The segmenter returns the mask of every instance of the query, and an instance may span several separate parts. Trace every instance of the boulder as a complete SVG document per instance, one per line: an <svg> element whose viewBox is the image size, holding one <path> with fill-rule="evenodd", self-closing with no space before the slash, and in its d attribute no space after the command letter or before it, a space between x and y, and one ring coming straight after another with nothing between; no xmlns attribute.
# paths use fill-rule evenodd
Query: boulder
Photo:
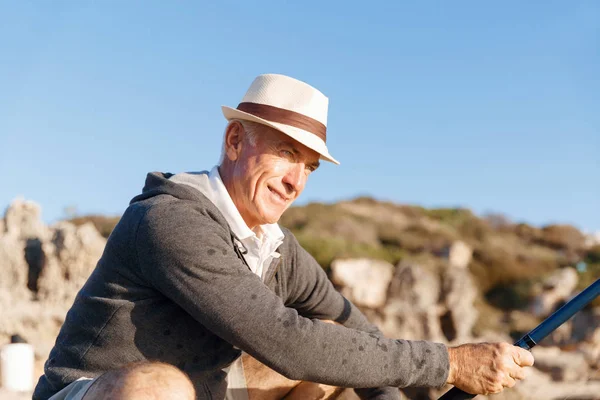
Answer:
<svg viewBox="0 0 600 400"><path fill-rule="evenodd" d="M571 382L588 381L590 374L590 370L589 365L584 355L579 352L573 352L563 351L557 347L547 347L537 346L532 349L535 360L535 367L541 371L548 373L554 381Z"/></svg>
<svg viewBox="0 0 600 400"><path fill-rule="evenodd" d="M384 261L368 259L353 259L337 260L333 261L331 266L332 272L331 278L334 283L341 287L341 293L358 306L373 308L381 307L385 304L388 287L392 277L393 271L393 265Z"/></svg>
<svg viewBox="0 0 600 400"><path fill-rule="evenodd" d="M595 400L599 399L600 387L600 382L595 381L559 382L553 381L552 376L542 372L535 368L526 368L526 378L518 383L513 389L505 390L500 394L491 396L490 399L497 400L509 400L515 398L508 396L520 395L522 399L531 400L543 399L544 400L563 400L567 399L588 400Z"/></svg>
<svg viewBox="0 0 600 400"><path fill-rule="evenodd" d="M40 276L38 284L40 299L55 302L72 302L77 292L83 285L95 267L102 254L107 241L103 238L91 222L78 226L62 221L53 227L53 234L51 242L42 244L42 252L46 255L47 263Z"/></svg>
<svg viewBox="0 0 600 400"><path fill-rule="evenodd" d="M34 346L36 357L35 369L37 375L42 374L42 367L61 327L68 309L77 293L95 266L103 251L106 241L91 223L77 227L69 223L60 223L50 229L40 220L41 208L33 202L17 199L8 207L0 228L0 321L0 345L7 343L13 334L19 334Z"/></svg>
<svg viewBox="0 0 600 400"><path fill-rule="evenodd" d="M585 310L581 311L574 316L571 323L571 342L574 343L585 341L595 344L600 345L600 308L597 307L590 310Z"/></svg>
<svg viewBox="0 0 600 400"><path fill-rule="evenodd" d="M539 317L545 317L555 310L558 304L562 302L567 301L576 287L578 282L578 276L577 271L573 268L561 268L544 281L542 290L542 293L535 297L531 305L531 310L533 314Z"/></svg>
<svg viewBox="0 0 600 400"><path fill-rule="evenodd" d="M578 345L578 351L583 355L589 366L595 370L596 375L600 374L600 344L594 344L585 342ZM597 330L600 335L600 328ZM595 379L600 379L599 377Z"/></svg>
<svg viewBox="0 0 600 400"><path fill-rule="evenodd" d="M442 279L442 295L446 309L446 311L442 317L442 328L446 336L450 341L455 340L461 342L468 341L472 336L473 329L478 317L478 313L474 306L478 292L472 277L469 271L463 267L458 268L454 267L450 267L445 270Z"/></svg>
<svg viewBox="0 0 600 400"><path fill-rule="evenodd" d="M438 276L424 269L418 265L401 262L396 269L388 290L388 303L382 308L383 320L380 327L386 336L409 339L445 341L440 324L440 315L442 311L438 303L440 290L440 281Z"/></svg>
<svg viewBox="0 0 600 400"><path fill-rule="evenodd" d="M28 266L25 259L25 251L23 242L15 235L5 235L0 236L0 292L10 293L19 298L28 297L27 287L28 277Z"/></svg>
<svg viewBox="0 0 600 400"><path fill-rule="evenodd" d="M450 247L448 253L448 260L451 267L466 269L471 261L473 253L472 248L462 241L455 241Z"/></svg>
<svg viewBox="0 0 600 400"><path fill-rule="evenodd" d="M4 229L7 235L11 235L23 240L30 238L37 238L46 239L49 231L41 219L41 207L33 201L27 201L18 197L9 205L5 213L4 222Z"/></svg>

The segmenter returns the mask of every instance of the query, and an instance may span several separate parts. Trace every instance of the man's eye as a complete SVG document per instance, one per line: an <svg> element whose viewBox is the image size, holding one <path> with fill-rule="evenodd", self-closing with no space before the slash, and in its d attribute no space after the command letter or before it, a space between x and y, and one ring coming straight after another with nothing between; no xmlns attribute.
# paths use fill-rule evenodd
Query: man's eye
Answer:
<svg viewBox="0 0 600 400"><path fill-rule="evenodd" d="M293 154L291 151L287 150L281 150L281 153L284 157L288 158L290 158L294 155Z"/></svg>

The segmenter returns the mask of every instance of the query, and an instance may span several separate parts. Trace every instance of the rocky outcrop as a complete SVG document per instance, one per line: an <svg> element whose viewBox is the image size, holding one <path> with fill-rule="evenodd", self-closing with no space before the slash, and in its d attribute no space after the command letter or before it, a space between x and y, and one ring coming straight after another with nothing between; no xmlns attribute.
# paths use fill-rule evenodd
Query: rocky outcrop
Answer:
<svg viewBox="0 0 600 400"><path fill-rule="evenodd" d="M450 341L465 342L472 338L472 331L478 317L478 313L474 306L478 291L471 275L465 267L450 267L444 271L442 282L442 295L445 312L442 317L442 327L446 336Z"/></svg>
<svg viewBox="0 0 600 400"><path fill-rule="evenodd" d="M333 262L331 268L331 279L345 296L362 309L369 319L378 325L386 335L394 337L434 340L444 342L465 342L472 338L472 330L477 318L474 302L477 295L477 291L470 273L465 267L470 257L465 254L467 247L459 245L460 261L455 260L452 264L448 263L442 273L433 272L434 268L425 268L416 263L404 262L395 267L384 261L369 259L340 259Z"/></svg>
<svg viewBox="0 0 600 400"><path fill-rule="evenodd" d="M501 394L488 397L491 399L506 400L517 399L530 400L528 399L561 400L569 399L586 400L598 400L600 397L600 381L574 382L558 382L553 380L551 375L542 372L535 368L529 368L525 379L517 384L513 389L506 390Z"/></svg>
<svg viewBox="0 0 600 400"><path fill-rule="evenodd" d="M5 213L4 219L0 219L0 305L0 345L8 342L11 335L18 334L34 345L37 365L36 373L41 373L41 366L52 346L68 309L71 305L77 293L95 266L103 251L106 241L90 223L79 227L66 222L49 227L41 221L41 208L33 202L17 199L10 204Z"/></svg>
<svg viewBox="0 0 600 400"><path fill-rule="evenodd" d="M19 240L17 235L5 235L0 236L0 292L7 294L9 293L17 299L21 299L28 298L30 293L27 291L28 273L28 266L24 255L24 244L22 240Z"/></svg>
<svg viewBox="0 0 600 400"><path fill-rule="evenodd" d="M392 278L393 270L393 265L384 261L362 258L364 259L345 259L335 260L332 264L331 268L332 272L331 277L333 283L341 287L342 294L355 304L361 306L372 308L377 308L383 306L386 300L388 287Z"/></svg>
<svg viewBox="0 0 600 400"><path fill-rule="evenodd" d="M440 323L440 317L442 310L439 305L440 283L439 277L415 264L402 263L397 266L391 283L389 287L386 305L382 308L383 320L381 328L386 335L408 339L426 339L443 342L444 338Z"/></svg>
<svg viewBox="0 0 600 400"><path fill-rule="evenodd" d="M10 204L5 213L4 220L4 235L16 237L17 239L24 240L31 238L36 238L47 239L48 233L48 229L41 220L41 207L32 201L28 201L18 198Z"/></svg>
<svg viewBox="0 0 600 400"><path fill-rule="evenodd" d="M92 223L87 223L80 226L76 226L67 222L62 222L53 227L53 235L50 243L45 243L42 249L42 253L50 255L45 268L39 279L39 297L44 300L56 302L71 302L73 296L85 282L102 254L107 240L101 236Z"/></svg>
<svg viewBox="0 0 600 400"><path fill-rule="evenodd" d="M542 288L542 293L534 299L531 306L531 310L534 315L540 317L545 317L555 310L556 306L560 303L566 301L573 292L577 285L578 281L578 276L577 271L573 268L564 268L558 270L552 275L544 281Z"/></svg>
<svg viewBox="0 0 600 400"><path fill-rule="evenodd" d="M472 259L473 252L472 248L462 241L455 241L450 247L448 251L448 260L451 267L463 269L467 268Z"/></svg>
<svg viewBox="0 0 600 400"><path fill-rule="evenodd" d="M590 367L584 355L579 352L572 352L562 351L557 347L541 347L537 346L531 350L535 358L535 364L536 368L543 372L548 373L554 381L576 382L581 381L587 381L590 377Z"/></svg>

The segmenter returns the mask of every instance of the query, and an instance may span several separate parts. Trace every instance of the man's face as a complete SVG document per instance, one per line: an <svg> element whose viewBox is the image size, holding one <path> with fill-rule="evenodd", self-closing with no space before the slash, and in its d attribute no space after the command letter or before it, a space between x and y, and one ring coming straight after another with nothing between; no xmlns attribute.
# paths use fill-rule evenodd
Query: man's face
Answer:
<svg viewBox="0 0 600 400"><path fill-rule="evenodd" d="M242 136L241 145L236 151L232 166L232 175L230 195L248 226L252 228L258 225L276 223L284 212L301 193L305 186L309 174L319 167L319 154L296 141L290 137L276 130L259 124L254 134L254 145L251 144L241 126Z"/></svg>

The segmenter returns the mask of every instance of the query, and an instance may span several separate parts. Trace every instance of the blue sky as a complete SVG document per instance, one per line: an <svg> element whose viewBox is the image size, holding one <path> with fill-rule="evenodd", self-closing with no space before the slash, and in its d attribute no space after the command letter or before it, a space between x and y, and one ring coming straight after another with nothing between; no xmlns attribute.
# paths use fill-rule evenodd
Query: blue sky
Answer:
<svg viewBox="0 0 600 400"><path fill-rule="evenodd" d="M360 195L430 207L468 207L478 214L497 212L531 224L570 223L589 231L600 229L600 1L415 2L285 1L250 2L122 1L0 1L0 167L4 173L0 193L1 209L18 195L42 204L44 220L51 222L63 217L65 207L76 207L79 213L120 214L142 186L146 172L156 170L174 172L208 169L217 162L225 123L219 105L236 106L256 74L271 72L286 74L313 84L330 98L328 146L342 166L324 165L310 180L298 203L345 200Z"/></svg>

